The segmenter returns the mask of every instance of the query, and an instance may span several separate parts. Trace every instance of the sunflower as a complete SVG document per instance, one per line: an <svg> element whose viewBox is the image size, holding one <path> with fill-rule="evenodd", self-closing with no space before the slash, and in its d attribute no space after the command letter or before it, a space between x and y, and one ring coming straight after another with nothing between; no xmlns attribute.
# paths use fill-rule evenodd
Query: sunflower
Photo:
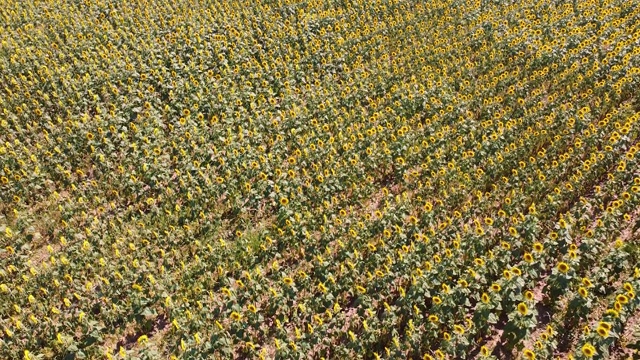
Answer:
<svg viewBox="0 0 640 360"><path fill-rule="evenodd" d="M625 295L621 294L616 296L616 301L622 304L627 304L629 300L629 298Z"/></svg>
<svg viewBox="0 0 640 360"><path fill-rule="evenodd" d="M486 357L488 357L489 356L491 352L490 351L485 345L481 346L480 352L481 356Z"/></svg>
<svg viewBox="0 0 640 360"><path fill-rule="evenodd" d="M503 277L508 280L511 279L512 275L510 271L508 270L504 270L503 273Z"/></svg>
<svg viewBox="0 0 640 360"><path fill-rule="evenodd" d="M615 318L618 318L619 316L619 312L617 310L613 309L607 309L606 314Z"/></svg>
<svg viewBox="0 0 640 360"><path fill-rule="evenodd" d="M570 270L570 266L567 263L563 262L559 262L557 266L558 271L559 271L564 274L565 274Z"/></svg>
<svg viewBox="0 0 640 360"><path fill-rule="evenodd" d="M460 335L463 335L465 333L465 329L462 326L458 325L454 325L454 332L455 332Z"/></svg>
<svg viewBox="0 0 640 360"><path fill-rule="evenodd" d="M582 346L581 350L585 357L590 358L591 358L596 354L596 350L594 346L589 343L586 343Z"/></svg>
<svg viewBox="0 0 640 360"><path fill-rule="evenodd" d="M527 315L528 313L528 308L526 304L522 302L518 304L517 307L518 312L523 316Z"/></svg>
<svg viewBox="0 0 640 360"><path fill-rule="evenodd" d="M235 311L234 311L230 314L230 318L235 321L237 321L241 320L242 316L242 315Z"/></svg>
<svg viewBox="0 0 640 360"><path fill-rule="evenodd" d="M328 290L327 289L325 285L323 284L325 283L319 283L317 287L318 287L319 291L321 291L323 293L327 293Z"/></svg>
<svg viewBox="0 0 640 360"><path fill-rule="evenodd" d="M611 324L607 322L604 322L600 321L598 327L606 328L604 329L608 330L611 330Z"/></svg>
<svg viewBox="0 0 640 360"><path fill-rule="evenodd" d="M529 301L531 301L534 299L534 295L533 292L529 291L525 291L524 296L525 299Z"/></svg>
<svg viewBox="0 0 640 360"><path fill-rule="evenodd" d="M526 359L530 360L534 360L536 357L535 353L531 350L529 349L525 349L523 352L523 357Z"/></svg>
<svg viewBox="0 0 640 360"><path fill-rule="evenodd" d="M282 206L284 206L288 205L289 201L288 198L284 197L279 200L281 201L279 201Z"/></svg>
<svg viewBox="0 0 640 360"><path fill-rule="evenodd" d="M525 261L528 263L532 263L534 260L534 258L532 254L527 252L523 255Z"/></svg>
<svg viewBox="0 0 640 360"><path fill-rule="evenodd" d="M588 290L584 287L580 287L578 290L579 295L584 298L586 298L588 295Z"/></svg>
<svg viewBox="0 0 640 360"><path fill-rule="evenodd" d="M609 336L609 332L610 330L604 327L600 326L599 326L596 331L599 336L603 338L607 338Z"/></svg>
<svg viewBox="0 0 640 360"><path fill-rule="evenodd" d="M483 293L481 297L481 301L486 304L489 303L490 299L489 295L487 293Z"/></svg>

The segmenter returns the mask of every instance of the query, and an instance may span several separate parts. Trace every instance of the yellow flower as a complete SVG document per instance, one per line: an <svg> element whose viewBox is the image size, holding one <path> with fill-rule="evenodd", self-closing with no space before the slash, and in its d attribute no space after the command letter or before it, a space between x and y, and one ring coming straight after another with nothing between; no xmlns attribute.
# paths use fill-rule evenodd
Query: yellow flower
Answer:
<svg viewBox="0 0 640 360"><path fill-rule="evenodd" d="M490 351L485 345L481 346L480 352L481 356L486 357L488 357L489 356L491 352Z"/></svg>
<svg viewBox="0 0 640 360"><path fill-rule="evenodd" d="M609 332L610 330L605 327L601 326L599 326L596 331L598 335L602 337L602 338L606 338L609 336Z"/></svg>
<svg viewBox="0 0 640 360"><path fill-rule="evenodd" d="M559 271L564 274L565 274L570 270L570 266L567 263L561 262L557 265L558 272Z"/></svg>
<svg viewBox="0 0 640 360"><path fill-rule="evenodd" d="M529 360L534 360L536 357L535 353L531 350L529 349L525 349L523 352L524 359L525 358Z"/></svg>
<svg viewBox="0 0 640 360"><path fill-rule="evenodd" d="M503 277L508 280L511 279L512 275L510 271L508 270L504 270L503 273Z"/></svg>
<svg viewBox="0 0 640 360"><path fill-rule="evenodd" d="M290 277L285 277L284 276L283 281L287 286L291 286L293 283L294 282L292 278Z"/></svg>
<svg viewBox="0 0 640 360"><path fill-rule="evenodd" d="M483 293L481 297L481 301L486 304L489 303L490 299L490 298L487 293Z"/></svg>
<svg viewBox="0 0 640 360"><path fill-rule="evenodd" d="M613 309L607 309L606 314L610 316L614 316L612 317L617 318L619 317L619 312Z"/></svg>
<svg viewBox="0 0 640 360"><path fill-rule="evenodd" d="M584 287L579 287L578 292L581 297L586 298L588 295L588 290Z"/></svg>
<svg viewBox="0 0 640 360"><path fill-rule="evenodd" d="M621 303L618 301L617 300L614 304L614 308L616 311L620 311L622 308L622 303Z"/></svg>
<svg viewBox="0 0 640 360"><path fill-rule="evenodd" d="M620 302L621 304L625 304L629 301L627 296L625 295L619 294L621 295L617 295L616 298L617 302Z"/></svg>
<svg viewBox="0 0 640 360"><path fill-rule="evenodd" d="M458 325L454 325L454 332L455 332L460 335L464 334L465 333L465 329L462 326Z"/></svg>
<svg viewBox="0 0 640 360"><path fill-rule="evenodd" d="M526 304L522 302L517 305L517 309L520 314L524 316L528 314L528 308Z"/></svg>
<svg viewBox="0 0 640 360"><path fill-rule="evenodd" d="M596 354L596 350L594 346L589 343L586 343L582 346L581 350L585 357L590 358L591 358Z"/></svg>
<svg viewBox="0 0 640 360"><path fill-rule="evenodd" d="M289 200L285 197L284 197L280 199L280 203L282 206L286 206L289 202Z"/></svg>
<svg viewBox="0 0 640 360"><path fill-rule="evenodd" d="M526 252L523 256L525 261L528 263L532 263L534 260L534 258L531 253Z"/></svg>
<svg viewBox="0 0 640 360"><path fill-rule="evenodd" d="M242 317L242 315L235 311L233 311L230 316L231 319L237 321L239 321Z"/></svg>
<svg viewBox="0 0 640 360"><path fill-rule="evenodd" d="M533 248L535 252L542 252L544 250L544 246L541 243L537 242L535 244L534 242Z"/></svg>
<svg viewBox="0 0 640 360"><path fill-rule="evenodd" d="M526 291L524 294L524 298L529 301L532 301L534 299L534 295L533 292L529 291Z"/></svg>
<svg viewBox="0 0 640 360"><path fill-rule="evenodd" d="M319 283L318 285L318 289L323 293L327 293L327 289L325 285L323 283Z"/></svg>
<svg viewBox="0 0 640 360"><path fill-rule="evenodd" d="M352 331L348 331L349 339L350 337L351 341L356 341L356 337L354 333Z"/></svg>
<svg viewBox="0 0 640 360"><path fill-rule="evenodd" d="M607 322L599 322L599 325L597 326L604 328L608 330L611 330L611 324Z"/></svg>

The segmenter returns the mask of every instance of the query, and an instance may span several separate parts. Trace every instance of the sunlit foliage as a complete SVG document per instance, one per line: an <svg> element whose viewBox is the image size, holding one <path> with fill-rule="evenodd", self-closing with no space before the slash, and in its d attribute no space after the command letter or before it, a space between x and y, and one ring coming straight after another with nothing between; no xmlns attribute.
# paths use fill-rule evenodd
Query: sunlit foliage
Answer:
<svg viewBox="0 0 640 360"><path fill-rule="evenodd" d="M606 358L631 354L638 346L639 268L640 136L640 4L634 0L544 1L288 0L236 1L0 0L0 359L127 358L391 359L540 358Z"/></svg>

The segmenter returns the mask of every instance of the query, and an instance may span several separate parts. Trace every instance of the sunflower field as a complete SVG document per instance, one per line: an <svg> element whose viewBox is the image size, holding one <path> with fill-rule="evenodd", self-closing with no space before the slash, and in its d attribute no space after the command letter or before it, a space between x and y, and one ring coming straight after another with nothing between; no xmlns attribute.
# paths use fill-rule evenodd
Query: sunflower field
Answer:
<svg viewBox="0 0 640 360"><path fill-rule="evenodd" d="M640 3L636 0L245 0L0 0L0 359L628 359L639 355L640 335L640 119Z"/></svg>

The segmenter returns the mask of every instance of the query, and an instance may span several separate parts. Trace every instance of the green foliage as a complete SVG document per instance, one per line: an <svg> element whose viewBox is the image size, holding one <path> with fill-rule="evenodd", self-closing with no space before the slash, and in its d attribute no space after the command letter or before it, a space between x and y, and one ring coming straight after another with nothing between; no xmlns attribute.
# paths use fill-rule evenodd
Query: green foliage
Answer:
<svg viewBox="0 0 640 360"><path fill-rule="evenodd" d="M0 75L0 359L317 358L548 358L566 352L578 358L606 358L638 348L638 335L629 327L638 322L640 176L638 172L640 7L637 1L419 1L415 0L337 1L95 1L1 1Z"/></svg>

